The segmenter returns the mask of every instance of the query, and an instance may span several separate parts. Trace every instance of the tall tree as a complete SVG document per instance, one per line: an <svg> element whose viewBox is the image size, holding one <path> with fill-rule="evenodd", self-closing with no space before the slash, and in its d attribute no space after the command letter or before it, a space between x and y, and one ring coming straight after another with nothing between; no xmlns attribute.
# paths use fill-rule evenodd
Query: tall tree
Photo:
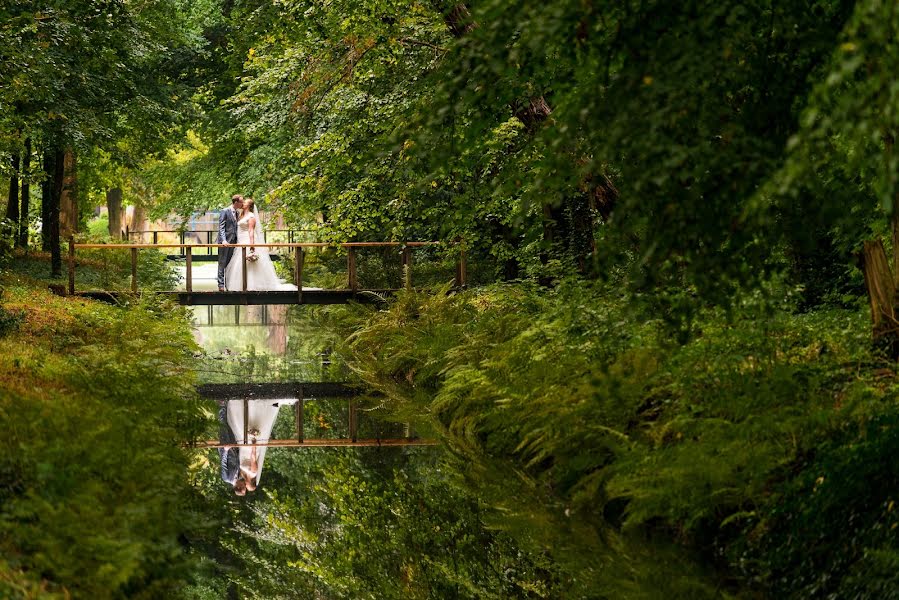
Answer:
<svg viewBox="0 0 899 600"><path fill-rule="evenodd" d="M31 159L32 149L31 142L31 138L27 136L24 146L24 151L22 159L22 169L23 177L21 187L21 210L17 245L23 248L27 251L29 246L30 212L30 205Z"/></svg>
<svg viewBox="0 0 899 600"><path fill-rule="evenodd" d="M6 218L13 222L14 231L18 231L19 221L19 189L20 157L17 151L11 155L10 162L11 169L10 175L8 199L6 213Z"/></svg>

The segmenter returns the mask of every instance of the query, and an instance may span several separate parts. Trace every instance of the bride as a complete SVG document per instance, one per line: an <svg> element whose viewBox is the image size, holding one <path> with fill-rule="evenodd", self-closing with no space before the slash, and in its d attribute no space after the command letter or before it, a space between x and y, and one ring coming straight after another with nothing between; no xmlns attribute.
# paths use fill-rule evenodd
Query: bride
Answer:
<svg viewBox="0 0 899 600"><path fill-rule="evenodd" d="M266 443L270 441L273 428L281 407L295 404L297 399L261 400L248 400L247 430L250 437L249 442L254 444L258 442ZM246 483L246 491L254 491L259 484L267 447L263 446L241 446L238 451L239 461L239 473ZM244 420L243 401L237 400L228 401L227 412L227 421L233 432L236 439L242 441L244 429Z"/></svg>
<svg viewBox="0 0 899 600"><path fill-rule="evenodd" d="M244 263L242 249L235 248L233 255L225 271L225 280L226 288L230 291L243 291L243 272L245 267L247 274L247 290L297 290L296 286L282 283L275 270L267 248L263 247L256 248L252 246L258 241L263 242L262 228L252 199L246 199L243 204L244 209L238 222L237 245L248 244L246 263Z"/></svg>

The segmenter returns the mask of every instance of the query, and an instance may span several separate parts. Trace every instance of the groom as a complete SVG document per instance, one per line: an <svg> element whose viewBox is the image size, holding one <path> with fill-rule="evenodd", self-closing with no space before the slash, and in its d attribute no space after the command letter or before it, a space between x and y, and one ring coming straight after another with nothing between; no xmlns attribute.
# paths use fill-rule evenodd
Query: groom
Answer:
<svg viewBox="0 0 899 600"><path fill-rule="evenodd" d="M232 196L232 203L231 207L225 208L221 211L219 222L219 232L216 243L219 244L236 244L237 240L238 216L238 211L243 208L243 196L236 194ZM218 248L218 271L217 276L218 288L220 292L226 291L225 286L225 271L233 253L234 248Z"/></svg>
<svg viewBox="0 0 899 600"><path fill-rule="evenodd" d="M218 448L220 459L220 473L223 481L232 485L236 495L245 496L247 489L246 482L240 474L239 451L236 446L229 446L225 448ZM221 444L236 444L236 438L227 419L227 401L219 400L218 419L220 423L219 439Z"/></svg>

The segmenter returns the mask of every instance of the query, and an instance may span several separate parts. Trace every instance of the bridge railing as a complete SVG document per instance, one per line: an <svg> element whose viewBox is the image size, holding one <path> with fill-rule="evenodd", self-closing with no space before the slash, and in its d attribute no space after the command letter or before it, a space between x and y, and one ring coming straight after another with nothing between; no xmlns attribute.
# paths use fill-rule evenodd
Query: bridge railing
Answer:
<svg viewBox="0 0 899 600"><path fill-rule="evenodd" d="M348 438L307 438L305 434L304 417L306 399L303 386L299 385L295 394L297 401L294 405L293 437L289 439L270 439L264 442L254 441L249 432L249 402L262 401L243 398L243 432L235 432L235 437L242 435L235 443L226 444L219 440L195 440L182 445L189 448L268 447L386 447L409 446L437 446L437 440L419 438L413 435L409 424L405 422L403 437L381 438L359 438L359 404L356 398L352 396L347 400L347 420Z"/></svg>
<svg viewBox="0 0 899 600"><path fill-rule="evenodd" d="M347 252L347 290L355 292L360 290L357 268L357 250L367 248L401 248L401 258L403 270L403 287L411 289L413 282L413 272L412 249L417 248L443 245L445 242L431 241L379 242L348 242L336 244L319 242L244 244L158 244L154 246L143 244L78 244L72 236L69 240L68 271L68 294L75 294L77 255L77 249L104 250L129 250L131 258L131 292L136 294L139 290L137 274L138 254L140 250L163 248L177 248L183 251L186 263L186 292L193 293L193 249L214 248L224 248L239 249L245 264L248 256L248 249L262 247L272 249L283 248L294 251L294 273L300 301L302 303L304 262L307 249L318 248L344 248ZM467 278L467 259L464 244L452 244L458 251L455 278L455 284L459 287L465 287ZM248 292L247 269L243 269L242 292Z"/></svg>
<svg viewBox="0 0 899 600"><path fill-rule="evenodd" d="M202 244L201 239L206 241L204 247L208 248L208 254L212 254L212 247L218 234L218 230L192 230L170 229L156 229L154 230L147 230L125 231L126 237L129 242L133 240L137 243L156 246L167 245L166 237L177 239L179 245L184 246L190 244L196 247ZM319 231L311 229L263 229L263 241L268 242L270 238L274 243L285 239L287 243L297 243L314 241ZM150 241L144 241L145 236L150 236ZM195 238L198 242L191 244L191 239Z"/></svg>

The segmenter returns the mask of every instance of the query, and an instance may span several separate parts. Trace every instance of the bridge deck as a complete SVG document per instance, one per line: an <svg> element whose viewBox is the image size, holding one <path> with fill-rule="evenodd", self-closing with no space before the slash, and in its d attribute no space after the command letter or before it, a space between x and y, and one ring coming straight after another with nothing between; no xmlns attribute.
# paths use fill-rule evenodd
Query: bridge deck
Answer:
<svg viewBox="0 0 899 600"><path fill-rule="evenodd" d="M391 295L397 291L393 289L367 290L303 290L301 294L297 291L236 291L232 292L206 291L117 292L96 290L92 291L77 291L71 295L114 303L148 294L163 296L176 300L180 305L191 306L220 305L285 305L308 304L323 305L344 304L349 302L368 303L383 303L383 297Z"/></svg>
<svg viewBox="0 0 899 600"><path fill-rule="evenodd" d="M367 392L360 385L338 382L308 382L294 381L290 382L243 383L200 384L196 387L198 394L204 398L214 400L272 399L281 398L302 398L306 399L319 397L332 398L357 396Z"/></svg>

